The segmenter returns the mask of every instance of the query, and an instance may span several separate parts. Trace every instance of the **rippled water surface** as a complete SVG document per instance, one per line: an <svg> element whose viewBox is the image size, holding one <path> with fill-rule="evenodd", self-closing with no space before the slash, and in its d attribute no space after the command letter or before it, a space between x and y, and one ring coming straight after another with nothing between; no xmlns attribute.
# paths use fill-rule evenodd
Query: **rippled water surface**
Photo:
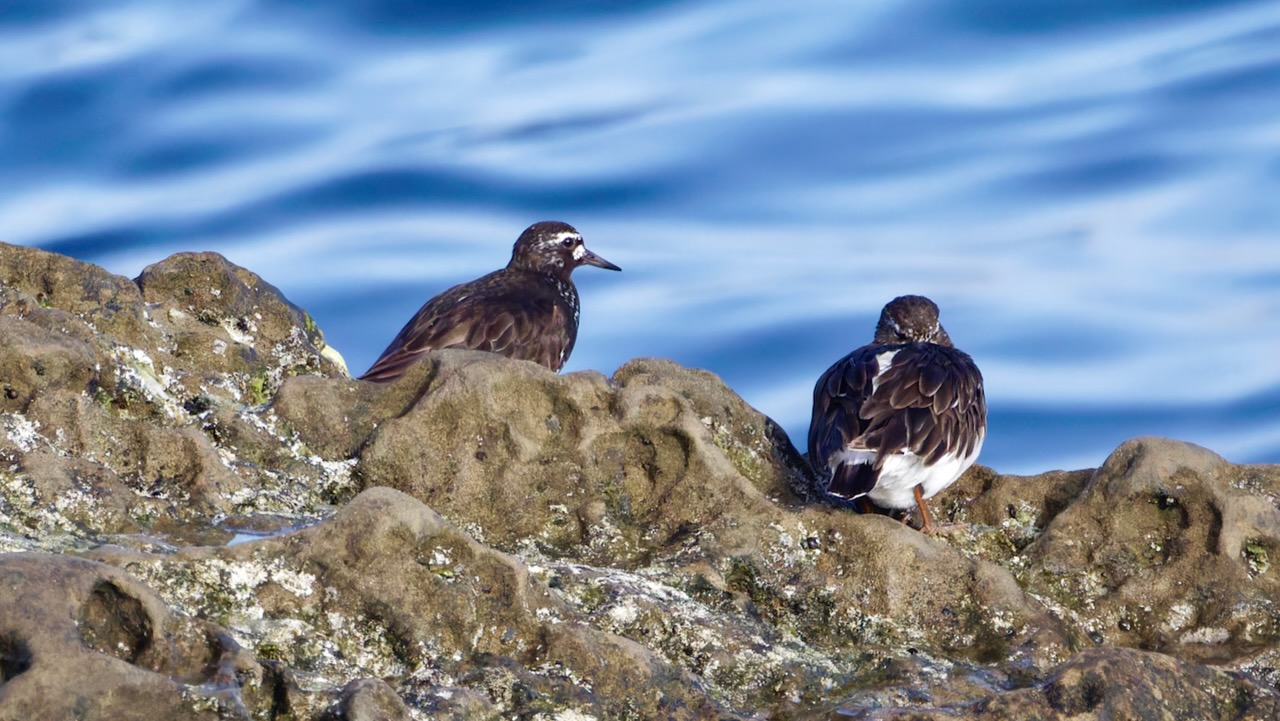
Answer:
<svg viewBox="0 0 1280 721"><path fill-rule="evenodd" d="M1236 461L1280 462L1280 2L925 1L780 3L762 0L629 4L605 11L583 2L437 4L395 0L304 1L8 0L0 11L0 239L70 254L127 275L180 250L216 250L265 277L311 313L358 374L430 294L504 265L517 233L535 219L556 218L575 223L595 251L625 268L621 275L585 268L577 274L584 305L581 336L568 368L611 371L633 356L658 355L714 371L803 445L813 380L836 358L869 340L880 306L899 293L923 293L939 302L949 334L983 367L992 423L982 461L1008 473L1097 465L1122 439L1155 433L1196 441Z"/></svg>

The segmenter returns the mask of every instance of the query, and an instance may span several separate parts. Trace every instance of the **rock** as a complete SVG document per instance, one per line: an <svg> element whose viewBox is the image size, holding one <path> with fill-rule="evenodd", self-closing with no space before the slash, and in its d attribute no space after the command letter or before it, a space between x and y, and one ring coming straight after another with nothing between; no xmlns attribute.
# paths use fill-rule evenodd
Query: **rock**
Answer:
<svg viewBox="0 0 1280 721"><path fill-rule="evenodd" d="M92 331L84 324L70 324L64 314L41 310L34 321L22 321L9 316L0 316L0 336L6 340L0 351L0 378L4 379L3 392L0 396L0 408L12 412L27 412L33 400L50 392L52 387L90 394L96 392L102 382L98 369L105 360L97 347ZM49 325L59 325L70 329L67 333L55 331Z"/></svg>
<svg viewBox="0 0 1280 721"><path fill-rule="evenodd" d="M327 461L340 462L355 458L379 424L406 412L416 398L403 396L407 386L395 384L386 387L359 381L335 382L331 379L312 376L296 376L287 379L273 399L271 409L275 417L310 451ZM430 363L422 363L412 371L416 377L419 371L432 368Z"/></svg>
<svg viewBox="0 0 1280 721"><path fill-rule="evenodd" d="M3 315L27 318L51 330L74 334L85 328L105 339L110 339L133 348L148 347L158 342L159 333L149 323L139 288L128 279L110 274L102 268L38 249L0 244L0 305L4 308Z"/></svg>
<svg viewBox="0 0 1280 721"><path fill-rule="evenodd" d="M266 402L285 377L303 373L341 377L347 375L345 368L323 354L326 344L310 316L285 299L278 290L253 273L230 263L217 253L181 253L145 268L136 281L150 312L166 328L173 355L178 358L194 357L200 370L214 377L230 374L244 374L248 379L242 387L245 402L256 405Z"/></svg>
<svg viewBox="0 0 1280 721"><path fill-rule="evenodd" d="M255 662L218 629L197 619L171 614L155 593L129 575L107 565L69 557L16 553L0 555L0 667L4 673L0 691L0 718L216 719L225 711L270 708L274 690Z"/></svg>
<svg viewBox="0 0 1280 721"><path fill-rule="evenodd" d="M351 495L350 464L328 464L289 450L291 442L251 410L266 401L284 379L299 372L345 378L345 370L324 355L323 339L308 318L265 282L214 254L185 254L147 268L137 284L93 266L42 251L0 244L0 331L6 341L0 353L0 459L10 470L1 480L11 525L28 530L0 542L0 548L58 550L97 542L102 534L160 533L185 542L219 536L210 519L236 513L305 511Z"/></svg>
<svg viewBox="0 0 1280 721"><path fill-rule="evenodd" d="M319 718L323 721L408 721L411 717L409 710L391 687L381 680L369 679L360 679L349 683L341 690L339 700Z"/></svg>
<svg viewBox="0 0 1280 721"><path fill-rule="evenodd" d="M963 555L892 520L803 505L791 489L804 486L793 450L769 442L769 419L746 406L713 376L663 361L643 360L626 364L610 381L592 372L557 376L529 364L512 364L485 353L440 353L406 385L426 383L411 409L382 423L360 455L363 482L391 485L426 501L492 545L550 561L662 571L665 583L686 593L708 587L720 590L769 624L789 629L812 647L837 649L859 644L920 643L978 659L1015 658L1042 668L1064 657L1069 647L1057 621L1023 593L1007 570ZM731 652L724 669L731 678L738 654Z"/></svg>
<svg viewBox="0 0 1280 721"><path fill-rule="evenodd" d="M1230 719L1241 721L1262 721L1280 716L1280 705L1273 689L1263 688L1243 675L1176 660L1169 656L1121 648L1100 648L1084 651L1054 670L1047 679L1028 688L979 692L978 698L942 706L904 705L893 708L846 706L833 713L822 713L809 718L854 719L864 721L910 719L917 721L1020 721L1027 719L1062 721L1085 719ZM917 696L929 697L941 689L928 688L935 683L927 680L916 689Z"/></svg>
<svg viewBox="0 0 1280 721"><path fill-rule="evenodd" d="M1059 606L1064 617L1073 618L1090 637L1106 643L1174 653L1180 657L1218 664L1239 662L1280 640L1275 604L1280 595L1280 568L1271 568L1280 548L1280 513L1275 500L1280 494L1280 478L1275 471L1234 466L1203 448L1162 439L1144 438L1124 443L1103 463L1081 495L1049 524L1042 535L1026 552L1025 579L1029 590Z"/></svg>
<svg viewBox="0 0 1280 721"><path fill-rule="evenodd" d="M590 627L515 557L484 547L414 499L388 488L373 488L359 495L325 523L282 537L225 548L186 548L162 557L112 549L90 552L91 557L127 568L189 614L217 620L263 655L294 669L304 685L371 674L396 678L439 712L473 708L475 699L464 693L462 708L452 709L453 685L477 686L502 714L527 715L541 708L570 708L602 718L702 718L716 709L694 682L644 646ZM386 705L382 690L362 686L343 690L328 714L352 714L353 706Z"/></svg>
<svg viewBox="0 0 1280 721"><path fill-rule="evenodd" d="M970 525L946 537L926 537L885 516L861 516L822 501L799 454L775 423L742 401L714 375L655 358L631 361L609 377L591 371L560 376L534 365L462 350L433 353L391 385L351 381L309 318L262 279L214 254L180 254L149 267L135 282L43 251L0 245L0 717L364 719L1043 718L1274 719L1280 697L1280 645L1276 633L1279 467L1233 465L1203 449L1161 438L1123 444L1100 468L1016 478L977 465L933 502L940 516Z"/></svg>

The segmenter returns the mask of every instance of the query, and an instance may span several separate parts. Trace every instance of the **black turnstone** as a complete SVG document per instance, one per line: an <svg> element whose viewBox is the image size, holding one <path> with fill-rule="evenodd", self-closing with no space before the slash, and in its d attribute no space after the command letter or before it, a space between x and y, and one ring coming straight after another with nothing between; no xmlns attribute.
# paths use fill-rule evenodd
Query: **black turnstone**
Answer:
<svg viewBox="0 0 1280 721"><path fill-rule="evenodd" d="M566 362L575 344L579 320L579 297L570 275L577 266L588 265L611 270L622 270L587 249L580 234L567 223L546 221L533 224L518 237L507 267L467 283L457 285L432 298L420 308L361 379L382 382L394 380L429 350L456 348L490 351L515 359L534 361L558 372Z"/></svg>
<svg viewBox="0 0 1280 721"><path fill-rule="evenodd" d="M982 375L970 356L956 348L940 323L937 305L926 297L909 295L896 298L883 308L872 343L853 351L830 367L817 381L808 444L810 462L820 475L831 475L827 493L844 500L868 499L884 509L909 509L914 503L920 510L922 531L936 533L924 501L954 482L977 459L986 434L986 408Z"/></svg>

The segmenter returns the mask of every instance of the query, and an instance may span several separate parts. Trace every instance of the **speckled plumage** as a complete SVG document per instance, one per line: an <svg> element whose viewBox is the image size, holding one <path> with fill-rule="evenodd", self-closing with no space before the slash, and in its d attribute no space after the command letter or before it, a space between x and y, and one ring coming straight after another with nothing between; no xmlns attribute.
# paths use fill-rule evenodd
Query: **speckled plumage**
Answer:
<svg viewBox="0 0 1280 721"><path fill-rule="evenodd" d="M829 494L846 499L868 498L882 507L902 509L917 505L926 531L933 527L924 501L955 481L977 458L986 434L986 409L982 375L970 356L955 348L939 321L937 305L922 296L900 296L884 306L873 342L859 348L832 365L817 381L808 444L810 462L821 475L830 475Z"/></svg>
<svg viewBox="0 0 1280 721"><path fill-rule="evenodd" d="M580 234L570 225L552 220L532 224L517 239L508 266L470 282L455 286L430 299L410 320L361 379L383 382L395 380L428 351L454 347L492 352L516 359L534 361L558 372L570 356L576 340L579 318L579 298L570 273L581 264L613 270L621 269L586 249Z"/></svg>

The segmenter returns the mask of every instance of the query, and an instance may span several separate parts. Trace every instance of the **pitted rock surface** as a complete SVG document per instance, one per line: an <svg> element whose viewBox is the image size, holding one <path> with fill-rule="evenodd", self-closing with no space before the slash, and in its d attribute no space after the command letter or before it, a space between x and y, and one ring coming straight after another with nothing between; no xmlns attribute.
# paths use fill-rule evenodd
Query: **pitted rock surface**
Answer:
<svg viewBox="0 0 1280 721"><path fill-rule="evenodd" d="M1017 477L976 466L934 502L944 520L970 523L967 529L934 539L885 516L860 516L824 502L786 434L711 374L658 359L633 360L608 377L591 371L560 376L532 364L463 351L436 352L391 385L352 381L308 315L257 275L210 253L180 254L151 266L135 281L44 251L0 245L0 593L0 718L349 719L933 719L1276 718L1280 661L1277 627L1280 468L1231 464L1207 450L1165 439L1135 438L1095 469Z"/></svg>

